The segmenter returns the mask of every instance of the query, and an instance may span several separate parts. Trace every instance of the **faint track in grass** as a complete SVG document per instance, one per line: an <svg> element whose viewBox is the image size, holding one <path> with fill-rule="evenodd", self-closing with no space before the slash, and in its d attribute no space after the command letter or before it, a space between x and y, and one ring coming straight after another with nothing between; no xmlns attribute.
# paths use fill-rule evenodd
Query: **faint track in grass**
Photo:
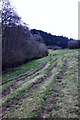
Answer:
<svg viewBox="0 0 80 120"><path fill-rule="evenodd" d="M78 118L79 112L79 108L77 107L78 105L78 96L74 98L73 94L72 95L71 93L71 89L73 89L69 87L71 86L64 86L63 88L63 83L65 83L64 78L65 80L65 74L69 69L70 65L69 67L68 63L69 62L66 58L64 61L64 67L63 71L61 71L57 74L56 75L55 87L53 89L50 96L48 97L46 97L48 98L44 100L45 104L45 108L42 111L38 117L41 118L57 118L55 117L59 118L63 117L64 118L69 117L67 118L71 117L74 118ZM73 88L74 86L75 92L74 94L77 95L76 93L79 92L75 90L77 90L79 90L75 87L77 87L76 84L76 82L73 82ZM68 94L66 98L66 96L67 92L69 95ZM71 64L73 64L72 62ZM69 80L68 82L70 82ZM69 79L69 76L68 77Z"/></svg>
<svg viewBox="0 0 80 120"><path fill-rule="evenodd" d="M44 100L45 105L46 105L44 109L43 108L41 112L40 110L40 113L38 117L40 118L44 118L51 117L50 115L49 117L50 112L54 109L56 109L57 105L56 107L57 99L57 94L60 90L61 83L64 77L64 75L67 69L67 60L64 60L63 64L64 68L63 70L59 70L61 71L59 72L55 75L56 80L55 84L56 86L56 90L53 86L53 89L51 93L51 96L50 94L48 98Z"/></svg>
<svg viewBox="0 0 80 120"><path fill-rule="evenodd" d="M36 73L36 75L39 75L40 74L40 70L44 69L47 66L48 63L46 63L45 65L43 65L42 69L40 68L40 69L37 69L37 71L33 71L34 72L28 75L27 74L24 74L16 78L16 79L13 79L13 80L16 80L14 81L14 84L12 84L12 91L18 88L17 87L19 87L20 84L24 84L23 82L25 81L25 82L28 82L30 80L30 81L32 80L33 81L33 79L30 79L31 75L34 73L35 74ZM8 87L5 91L3 91L2 95L3 95L4 98L6 94L6 96L11 92L10 90L11 89L11 86ZM25 81L26 79L29 78L29 80L28 81ZM12 81L12 79L9 81L8 82ZM19 83L20 81L21 83ZM23 77L22 76L23 76ZM18 83L19 83L19 84Z"/></svg>
<svg viewBox="0 0 80 120"><path fill-rule="evenodd" d="M68 74L68 80L67 79L67 84L69 84L70 76L70 70L72 70L75 69L75 62L73 58L74 57L74 53L72 54L71 55L72 51L69 51L69 53L65 52L62 51L62 53L54 54L58 52L53 51L50 57L51 57L50 61L47 61L47 64L41 69L35 73L28 77L24 80L21 80L17 81L17 85L18 89L17 90L21 90L17 96L13 96L13 98L10 93L9 95L10 99L7 103L7 101L4 101L3 108L3 118L9 117L9 118L13 117L18 118L27 118L31 117L36 119L41 118L45 118L50 117L48 118L62 117L72 115L72 117L74 112L75 113L77 117L77 109L74 108L74 109L71 108L70 103L74 106L74 102L76 105L76 97L72 103L69 101L73 99L72 95L66 97L67 92L69 92L70 95L71 90L69 85L67 87L65 83L66 81L65 79ZM48 91L50 88L50 93L45 94L46 89ZM75 86L75 82L73 83L74 79L72 82L72 85L74 85L74 90L77 84ZM16 90L17 89L14 89L13 94L17 92ZM52 60L55 56L57 59ZM65 98L64 101L63 100L62 102L63 98ZM29 81L26 80L29 78ZM72 112L72 113L69 113L69 111ZM73 65L74 67L73 69L72 69ZM71 99L69 98L67 97L71 97ZM47 96L47 97L45 96L46 94ZM43 105L44 103L45 105L45 106ZM7 95L5 98L6 99ZM57 54L57 58L56 56ZM69 55L69 59L68 57ZM24 88L25 86L25 90ZM74 95L76 95L75 93ZM73 64L74 62L74 65ZM69 68L70 66L70 69Z"/></svg>
<svg viewBox="0 0 80 120"><path fill-rule="evenodd" d="M3 90L2 97L6 97L4 96L7 95L14 90L18 88L16 87L20 87L21 84L25 84L24 83L32 80L33 81L32 77L31 75L33 74L31 73L27 76L24 74L18 77L16 81L16 79L14 79L14 84L10 84L12 85L10 86L4 91ZM37 76L41 76L39 75L43 73L40 73L49 67L48 66L50 65L50 61L49 61L45 63L42 67L42 68L36 70L38 71L33 71L33 72L35 76L33 77L34 79L36 75ZM13 81L11 80L9 81L7 82L9 83L11 81ZM51 67L48 69L52 69L52 67ZM23 75L23 79L22 77ZM28 77L28 81L27 79ZM25 79L25 77L26 77L26 78ZM4 85L5 87L5 84ZM12 86L12 87L11 88L11 86ZM11 91L10 92L10 90L11 90Z"/></svg>
<svg viewBox="0 0 80 120"><path fill-rule="evenodd" d="M20 100L22 97L23 99L27 99L25 98L29 99L27 97L31 97L33 92L36 91L37 88L42 89L43 89L43 92L45 90L47 85L50 83L51 79L50 79L52 75L53 72L52 73L49 71L54 71L52 70L57 67L57 63L55 62L53 62L54 60L51 62L50 68L47 70L49 70L47 75L45 76L44 77L44 81L42 78L42 81L38 82L37 83L37 84L32 85L30 90L30 87L28 92L27 90L28 95L27 96L26 91L21 97L21 98L20 98L17 97L18 102L20 103L19 99ZM13 102L15 105L16 103L15 102L17 101ZM46 66L46 68L47 68L47 67ZM24 95L25 95L25 96L24 97ZM15 98L15 100L16 100L16 99ZM12 104L13 103L11 103L11 104ZM20 106L19 105L19 107L20 107ZM17 106L17 108L18 108L18 107Z"/></svg>
<svg viewBox="0 0 80 120"><path fill-rule="evenodd" d="M14 84L12 83L13 84L9 87L4 91L3 91L2 95L0 95L1 96L3 97L8 94L12 91L18 87L20 86L18 85L21 84L24 82L25 82L25 81L28 77L29 80L28 81L32 79L33 78L31 78L33 74L37 76L42 73L39 73L43 70L44 70L48 67L48 63L47 61L44 65L43 63L43 66L34 71L29 74L22 74L22 75L15 78L16 79L11 79L7 81L8 84L9 82L14 80ZM3 85L5 86L6 83ZM12 85L12 89L11 87ZM26 82L27 82L27 81L26 80ZM11 91L10 92L10 90L11 90ZM19 83L19 84L18 84L18 83Z"/></svg>
<svg viewBox="0 0 80 120"><path fill-rule="evenodd" d="M1 85L6 84L6 83L11 81L14 80L18 80L16 81L23 80L28 77L32 75L33 74L34 74L39 71L46 66L47 62L35 70L31 71L33 72L27 71L29 72L25 73L13 78L3 82L2 83Z"/></svg>
<svg viewBox="0 0 80 120"><path fill-rule="evenodd" d="M27 85L27 82L31 82L29 83L33 82L34 83L37 77L39 77L41 76L39 75L43 73L39 73L43 70L44 70L48 67L48 63L47 62L45 67L44 65L42 69L41 70L41 71L40 70L36 72L36 75L38 76L34 77L34 80L33 79L33 78L32 78L27 81L25 81ZM16 86L17 84L18 80L17 82L16 80ZM22 83L24 86L23 82L22 80Z"/></svg>
<svg viewBox="0 0 80 120"><path fill-rule="evenodd" d="M47 74L48 75L43 74L43 77L42 75L40 82L39 80L35 82L32 82L34 83L30 85L27 91L23 92L25 93L20 96L20 98L19 97L18 97L14 100L14 104L18 99L18 103L19 101L20 100L22 99L19 99L22 98L24 99L32 94L32 91L36 90L39 86L42 87L41 85L46 83L44 82L48 80L47 79L51 76L51 72L55 65L55 67L56 67L55 63L52 67L52 64L50 70ZM9 103L10 107L12 105L13 101L12 99L12 102ZM48 65L43 68L44 69L45 69L49 66ZM7 107L6 105L5 107ZM34 81L35 81L35 80L34 79ZM48 85L48 82L47 83ZM28 93L28 94L27 95L27 93ZM25 95L25 96L24 97L24 95ZM5 111L5 108L4 109Z"/></svg>

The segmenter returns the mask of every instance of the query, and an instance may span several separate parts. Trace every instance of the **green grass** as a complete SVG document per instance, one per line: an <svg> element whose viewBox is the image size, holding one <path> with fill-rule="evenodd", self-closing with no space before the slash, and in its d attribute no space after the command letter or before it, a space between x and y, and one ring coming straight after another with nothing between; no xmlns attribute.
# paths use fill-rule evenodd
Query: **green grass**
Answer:
<svg viewBox="0 0 80 120"><path fill-rule="evenodd" d="M15 68L13 68L10 72L3 75L3 82L7 80L7 84L3 84L3 91L7 90L7 88L13 84L14 84L15 80L14 78L13 80L8 82L8 81L8 80L18 76L22 74L27 73L28 75L30 74L32 75L26 78L22 77L25 80L17 80L20 82L17 86L17 88L13 90L13 91L3 98L3 102L1 101L0 100L0 105L3 103L3 106L5 109L2 116L11 118L12 117L19 118L17 117L24 118L35 118L40 115L44 113L42 112L47 109L48 104L46 101L47 99L52 97L52 93L56 90L57 94L56 95L56 104L55 104L53 109L52 110L47 112L47 117L54 117L56 116L60 118L62 117L64 118L68 117L76 118L78 113L74 112L78 110L77 99L78 101L78 94L80 90L78 87L78 66L79 62L78 57L78 50L71 50L65 49L67 50L57 50L55 51L49 50L49 55L46 57L36 60L30 62L20 66L21 67ZM4 106L8 104L15 99L17 103L17 106L15 103L8 108L8 109ZM62 74L61 82L58 82L59 78L57 78L57 74L58 76L61 72ZM37 72L34 71L38 70L37 71ZM13 111L13 112L10 111L14 110ZM46 64L45 66L43 65ZM19 104L20 102L20 106Z"/></svg>
<svg viewBox="0 0 80 120"><path fill-rule="evenodd" d="M2 82L1 80L0 83L9 79L11 79L20 75L27 72L30 72L36 69L37 68L41 67L40 66L48 61L49 61L50 58L49 57L45 57L37 60L34 60L28 63L24 64L19 67L16 68L12 68L12 70L5 74L3 74L2 78Z"/></svg>
<svg viewBox="0 0 80 120"><path fill-rule="evenodd" d="M11 85L12 85L17 81L11 81L9 82L3 86L2 87L1 91L0 89L0 94L4 91L8 89Z"/></svg>

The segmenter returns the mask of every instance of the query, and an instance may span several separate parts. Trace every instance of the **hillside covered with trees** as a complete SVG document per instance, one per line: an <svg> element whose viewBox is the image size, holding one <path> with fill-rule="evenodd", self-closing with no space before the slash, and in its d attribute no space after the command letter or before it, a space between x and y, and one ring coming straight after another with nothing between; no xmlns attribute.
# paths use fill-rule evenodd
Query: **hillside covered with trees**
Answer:
<svg viewBox="0 0 80 120"><path fill-rule="evenodd" d="M59 49L72 48L79 48L80 46L80 41L79 40L75 40L71 38L70 39L67 37L53 35L51 34L40 30L32 29L31 32L33 35L38 34L40 34L43 39L43 43L46 44L47 47L51 49Z"/></svg>

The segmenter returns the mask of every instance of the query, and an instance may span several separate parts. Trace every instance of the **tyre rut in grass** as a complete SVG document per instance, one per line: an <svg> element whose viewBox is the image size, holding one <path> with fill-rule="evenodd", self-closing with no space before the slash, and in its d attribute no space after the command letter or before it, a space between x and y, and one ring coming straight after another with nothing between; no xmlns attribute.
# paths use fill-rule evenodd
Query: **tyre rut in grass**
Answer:
<svg viewBox="0 0 80 120"><path fill-rule="evenodd" d="M48 95L50 96L45 99L44 97L44 103L45 105L44 110L43 108L41 112L40 110L40 115L37 117L42 118L51 117L51 115L50 114L53 109L57 110L55 109L57 109L57 104L56 104L58 101L58 96L57 98L58 94L59 90L60 92L60 84L64 77L64 75L67 70L67 60L64 60L63 63L63 68L57 75L56 73L55 80L55 87L53 87L53 90L52 90L50 95ZM59 89L56 88L58 88L59 86ZM66 63L66 64L65 65L65 63Z"/></svg>
<svg viewBox="0 0 80 120"><path fill-rule="evenodd" d="M2 83L1 85L7 84L6 83L11 81L14 80L19 81L20 80L24 80L28 77L34 74L39 71L46 66L47 62L45 63L35 70L31 71L32 72L28 71L28 72L18 76L13 78L9 80L7 80L3 82Z"/></svg>
<svg viewBox="0 0 80 120"><path fill-rule="evenodd" d="M44 83L47 82L47 78L48 80L51 80L49 79L49 74L48 77L47 76L45 76L45 80L42 82L38 84L37 84L36 88L33 89L33 87L31 87L30 91L27 91L29 93L25 94L23 96L20 97L23 98L22 100L24 99L27 98L28 101L28 98L30 98L33 95L33 92L35 92L39 87L40 86L40 89L41 89L41 85L43 85ZM23 103L20 101L21 100L20 98L17 98L19 103ZM11 105L10 105L10 110L14 110L11 108ZM15 102L17 102L15 101L15 102L13 102L14 104L17 104ZM50 71L49 73L51 78L51 77ZM18 110L18 107L20 107L20 105L17 107ZM47 83L48 86L49 82ZM54 65L55 66L55 65ZM31 90L32 89L32 90ZM12 104L12 103L11 104ZM9 110L9 109L8 110Z"/></svg>
<svg viewBox="0 0 80 120"><path fill-rule="evenodd" d="M8 83L13 80L14 80L14 83L12 84L12 89L15 90L18 86L19 88L18 83L20 80L23 84L23 79L24 81L28 78L31 78L33 74L36 75L34 74L38 75L43 68L45 68L45 67L47 63L44 64L44 65L39 68L38 68L34 71L28 74L24 74L14 79L12 79L6 82ZM10 92L11 87L11 86L9 87L4 91L3 91L2 95L4 98L4 96L9 94L11 91ZM5 84L6 84L6 83L5 82Z"/></svg>
<svg viewBox="0 0 80 120"><path fill-rule="evenodd" d="M41 68L40 69L37 69L37 72L34 73L34 75L39 75L41 71L47 69L48 66L47 65L48 65L48 63L45 63L45 65L43 65L42 69ZM11 88L11 86L7 88L7 90L3 91L3 96L6 93L6 95L9 93L10 93L10 88ZM15 84L14 90L15 88L20 87L18 86L18 82L21 82L22 81L22 84L23 84L23 80L19 80L17 79L17 82L16 82L16 79L15 82L16 82L16 84L14 83ZM48 71L52 69L51 64L50 67ZM29 78L29 80L32 78L32 76L27 77ZM23 74L22 76L24 76ZM27 81L24 81L27 82ZM47 67L46 66L47 66ZM34 72L34 71L33 71ZM49 74L48 74L49 75ZM35 76L34 76L35 77ZM22 78L21 79L22 79ZM9 83L9 82L8 83ZM12 89L13 89L13 88Z"/></svg>
<svg viewBox="0 0 80 120"><path fill-rule="evenodd" d="M22 95L20 97L23 98L23 97L25 93L27 94L28 93L29 96L32 90L33 91L34 89L37 89L37 87L39 87L40 84L42 84L44 82L44 80L46 80L49 77L49 74L50 74L50 70L49 73L47 75L43 75L43 77L40 78L40 80L38 80L29 86L29 88L27 89L27 91L25 91L25 93ZM14 102L15 103L16 99L20 100L19 96L15 99ZM13 102L13 99L11 104L11 100L9 104L10 107ZM6 105L5 107L7 107ZM26 93L26 92L28 92ZM52 69L51 70L52 70ZM19 102L19 101L18 101ZM8 103L7 103L8 104Z"/></svg>
<svg viewBox="0 0 80 120"><path fill-rule="evenodd" d="M35 116L37 118L42 117L46 118L44 117L54 117L58 116L57 112L59 108L59 112L60 111L60 107L58 103L60 99L58 98L60 97L59 93L62 91L64 83L65 75L66 75L68 70L67 67L67 62L64 55L62 55L60 59L59 55L57 58L60 60L61 58L63 61L63 67L59 68L61 69L57 71L55 75L55 81L52 83L55 83L54 88L53 86L48 96L46 97L44 97L44 90L42 90L43 97L41 98L40 99L44 98L42 99L44 100L40 100L44 103L41 103L46 105L43 105L43 107L39 109L35 109L37 108L35 107L33 112L32 110L32 113L31 112L30 110L30 114L27 116L31 117L29 116ZM12 106L13 103L15 107L16 106L17 110L19 110L18 107L20 107L24 98L24 100L31 98L34 99L35 99L35 95L34 98L33 97L35 91L39 90L39 91L41 90L41 86L44 86L45 83L47 83L47 80L50 80L52 73L50 72L49 74L49 72L51 68L52 67L53 70L54 67L58 68L57 64L56 64L52 66L52 65L52 61L55 62L52 59L53 59L52 57L51 61L51 66L47 69L44 72L43 76L41 76L40 80L41 79L40 81L38 78L38 81L36 81L29 85L31 86L28 86L28 89L25 89L24 92L23 92L18 96L15 97L15 99L10 100L8 108L9 109L5 108L4 111L3 117L7 115L9 111L10 114L10 110L14 111L14 108ZM39 106L36 102L37 107L39 107ZM15 116L14 112L12 116ZM8 109L8 112L5 112L5 110L7 111ZM25 117L25 114L22 116ZM47 85L49 86L49 82ZM31 114L33 114L34 115L29 115ZM6 105L3 106L6 107ZM40 73L42 74L42 72ZM39 97L41 97L40 95ZM17 106L15 105L17 104ZM52 114L54 113L54 115ZM68 61L68 58L67 59ZM65 86L64 87L65 89ZM46 89L45 90L46 92ZM53 111L54 109L54 112Z"/></svg>

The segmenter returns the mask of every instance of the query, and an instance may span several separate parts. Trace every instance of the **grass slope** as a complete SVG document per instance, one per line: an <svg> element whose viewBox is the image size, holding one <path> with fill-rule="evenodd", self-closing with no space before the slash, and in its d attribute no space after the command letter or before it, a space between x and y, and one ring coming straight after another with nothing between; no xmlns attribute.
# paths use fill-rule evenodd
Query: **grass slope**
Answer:
<svg viewBox="0 0 80 120"><path fill-rule="evenodd" d="M0 102L0 106L2 105L3 114L2 117L5 118L57 118L78 118L79 116L79 109L78 105L79 93L78 71L78 66L79 62L78 55L78 50L60 50L52 51L50 50L48 56L37 60L32 61L17 68L12 69L12 70L7 73L3 75L2 85L0 85L1 88L2 86L2 90L0 92L0 96L2 99ZM2 95L1 93L2 91Z"/></svg>

